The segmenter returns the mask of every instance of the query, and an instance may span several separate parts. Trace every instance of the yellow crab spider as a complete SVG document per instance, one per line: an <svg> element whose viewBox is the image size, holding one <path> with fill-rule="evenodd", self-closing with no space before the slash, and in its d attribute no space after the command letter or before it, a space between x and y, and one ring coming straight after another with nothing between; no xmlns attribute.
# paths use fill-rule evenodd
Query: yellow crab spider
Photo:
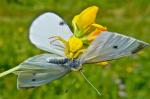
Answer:
<svg viewBox="0 0 150 99"><path fill-rule="evenodd" d="M67 58L72 59L72 60L76 58L81 54L85 52L85 48L84 48L82 40L74 36L70 37L68 41L62 38L62 37L57 36L53 36L48 39L54 38L54 40L50 42L51 45L54 41L58 40L64 44L65 48L65 54Z"/></svg>

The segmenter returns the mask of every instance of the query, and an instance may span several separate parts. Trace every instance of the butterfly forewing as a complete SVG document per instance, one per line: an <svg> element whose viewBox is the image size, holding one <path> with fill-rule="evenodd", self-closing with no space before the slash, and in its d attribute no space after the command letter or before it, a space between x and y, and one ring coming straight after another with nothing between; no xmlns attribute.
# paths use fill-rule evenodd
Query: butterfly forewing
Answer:
<svg viewBox="0 0 150 99"><path fill-rule="evenodd" d="M71 36L72 36L72 33L69 28L67 24L57 15L53 13L48 12L46 13L45 13L41 15L33 21L33 22L30 28L30 33L29 35L31 42L39 48L46 51L57 54L63 56L64 56L64 45L58 41L56 41L50 44L50 43L52 39L48 39L53 36L57 36L61 37L66 40Z"/></svg>
<svg viewBox="0 0 150 99"><path fill-rule="evenodd" d="M49 58L60 58L60 56L52 54L41 54L43 55L38 55L30 58L25 61L18 66L20 67L17 71L13 72L18 75L17 86L19 89L23 88L27 88L36 87L47 83L57 79L60 77L64 76L65 74L69 73L70 69L69 67L68 69L68 67L64 65L48 63L47 60Z"/></svg>
<svg viewBox="0 0 150 99"><path fill-rule="evenodd" d="M110 32L102 32L91 44L87 50L81 57L82 64L83 63L94 63L104 61L116 59L121 57L130 55L135 53L139 51L144 48L144 47L148 45L148 44L142 41L129 37L116 33Z"/></svg>

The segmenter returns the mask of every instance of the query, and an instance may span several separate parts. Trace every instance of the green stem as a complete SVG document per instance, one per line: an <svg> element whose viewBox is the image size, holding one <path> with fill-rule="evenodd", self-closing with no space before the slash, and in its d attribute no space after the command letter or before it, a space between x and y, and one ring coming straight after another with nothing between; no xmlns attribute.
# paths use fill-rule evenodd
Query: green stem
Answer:
<svg viewBox="0 0 150 99"><path fill-rule="evenodd" d="M15 67L6 71L2 73L0 73L0 77L2 77L11 73L19 69L19 66Z"/></svg>

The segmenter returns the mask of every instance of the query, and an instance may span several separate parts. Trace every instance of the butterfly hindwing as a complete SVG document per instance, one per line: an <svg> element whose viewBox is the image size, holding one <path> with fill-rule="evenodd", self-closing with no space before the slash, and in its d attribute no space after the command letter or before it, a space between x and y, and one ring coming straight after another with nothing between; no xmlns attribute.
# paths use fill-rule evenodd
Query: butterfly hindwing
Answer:
<svg viewBox="0 0 150 99"><path fill-rule="evenodd" d="M50 37L55 36L59 36L66 40L71 36L72 36L72 33L67 24L57 15L53 13L48 12L46 13L45 13L41 15L33 21L33 22L30 28L29 35L31 41L34 45L43 50L53 53L63 56L64 56L64 45L58 41L56 41L51 44L50 45L50 41L53 39L49 39Z"/></svg>
<svg viewBox="0 0 150 99"><path fill-rule="evenodd" d="M52 54L40 54L42 55L38 55L30 58L25 61L19 65L19 69L17 71L13 72L18 75L17 85L18 89L24 88L28 88L35 87L42 85L57 79L60 77L64 76L65 74L69 73L70 69L71 68L69 68L64 65L48 63L47 60L49 58L60 58L60 56Z"/></svg>
<svg viewBox="0 0 150 99"><path fill-rule="evenodd" d="M148 44L142 41L129 37L116 33L110 32L102 32L91 44L87 50L81 57L81 61L84 63L93 63L105 61L110 60L116 59L121 57L130 55L135 53L142 49L146 46L148 45Z"/></svg>

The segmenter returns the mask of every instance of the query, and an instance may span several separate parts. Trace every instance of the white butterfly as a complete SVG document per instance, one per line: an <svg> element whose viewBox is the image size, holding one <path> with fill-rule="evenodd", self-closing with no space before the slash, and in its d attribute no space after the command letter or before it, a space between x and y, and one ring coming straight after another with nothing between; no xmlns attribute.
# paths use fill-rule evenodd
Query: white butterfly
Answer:
<svg viewBox="0 0 150 99"><path fill-rule="evenodd" d="M12 72L18 75L17 83L17 87L20 89L21 88L25 88L36 87L47 83L57 79L61 77L70 72L70 71L75 69L78 70L82 68L82 64L89 63L94 63L116 59L121 57L130 55L135 53L139 51L145 47L150 45L142 41L129 37L119 34L107 31L100 33L97 38L93 41L87 49L86 52L81 55L75 61L71 61L67 59L64 53L64 45L58 41L56 41L51 44L50 45L50 41L49 37L54 36L59 36L65 39L66 40L68 40L73 34L66 23L60 17L53 13L48 12L43 14L33 21L33 22L30 28L30 32L29 36L32 43L37 47L45 51L50 52L50 53L43 54L32 57L28 59L16 67L5 72L0 74L0 78L1 77Z"/></svg>

